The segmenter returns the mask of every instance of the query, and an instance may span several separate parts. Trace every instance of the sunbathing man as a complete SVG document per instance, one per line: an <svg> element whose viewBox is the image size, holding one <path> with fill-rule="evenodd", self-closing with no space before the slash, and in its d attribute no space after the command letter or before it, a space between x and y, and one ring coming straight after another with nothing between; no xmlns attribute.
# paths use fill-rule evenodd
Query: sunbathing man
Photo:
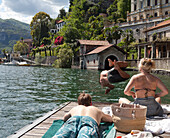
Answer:
<svg viewBox="0 0 170 138"><path fill-rule="evenodd" d="M120 67L127 64L126 62L117 62L115 59L114 62L109 59L108 58L109 64L110 67L114 65L114 68L111 69L107 71L107 70L101 72L100 77L100 83L102 87L109 87L105 90L105 94L107 94L111 91L110 90L114 89L115 86L112 84L110 83L113 83L127 80L130 76L130 75L123 71Z"/></svg>
<svg viewBox="0 0 170 138"><path fill-rule="evenodd" d="M66 113L64 117L64 121L66 121L64 124L57 132L54 136L53 138L63 138L63 137L68 138L72 138L79 137L77 138L88 137L94 137L98 138L99 136L99 132L98 127L101 121L108 122L112 122L112 117L109 115L105 114L100 110L94 106L91 106L92 100L90 95L83 92L83 93L80 94L78 98L78 103L79 105L73 108L67 113Z"/></svg>

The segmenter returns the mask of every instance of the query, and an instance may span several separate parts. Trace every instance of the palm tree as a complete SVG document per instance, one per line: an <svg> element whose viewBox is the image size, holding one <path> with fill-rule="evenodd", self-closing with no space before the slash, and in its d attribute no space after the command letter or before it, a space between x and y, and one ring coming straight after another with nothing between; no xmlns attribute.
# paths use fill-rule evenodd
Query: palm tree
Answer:
<svg viewBox="0 0 170 138"><path fill-rule="evenodd" d="M135 41L135 38L133 36L133 31L130 29L126 29L123 34L123 38L124 37L122 41L124 42L124 47L127 53L128 52L130 51L130 44Z"/></svg>
<svg viewBox="0 0 170 138"><path fill-rule="evenodd" d="M111 32L111 28L105 28L104 31L104 36L106 40L110 43L112 42Z"/></svg>
<svg viewBox="0 0 170 138"><path fill-rule="evenodd" d="M117 40L121 38L122 30L118 27L120 26L115 26L111 28L105 28L104 33L104 35L106 39L109 43L112 43L113 40L115 40L115 44L117 44Z"/></svg>
<svg viewBox="0 0 170 138"><path fill-rule="evenodd" d="M115 41L116 46L117 44L117 39L118 41L121 37L121 35L123 31L118 27L120 26L115 26L111 28L111 33L112 37Z"/></svg>

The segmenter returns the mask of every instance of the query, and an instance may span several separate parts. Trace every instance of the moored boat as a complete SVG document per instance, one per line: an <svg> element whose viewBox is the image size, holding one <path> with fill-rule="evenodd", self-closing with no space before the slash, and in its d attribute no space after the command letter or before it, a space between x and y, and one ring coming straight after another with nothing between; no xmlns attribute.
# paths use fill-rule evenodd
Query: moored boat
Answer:
<svg viewBox="0 0 170 138"><path fill-rule="evenodd" d="M21 66L29 66L31 65L26 62L18 62L18 65Z"/></svg>

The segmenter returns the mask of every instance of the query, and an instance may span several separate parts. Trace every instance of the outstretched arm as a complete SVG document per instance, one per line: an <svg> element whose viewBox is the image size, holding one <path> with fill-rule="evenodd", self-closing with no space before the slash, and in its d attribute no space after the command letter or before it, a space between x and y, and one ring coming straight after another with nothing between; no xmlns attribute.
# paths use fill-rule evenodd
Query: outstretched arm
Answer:
<svg viewBox="0 0 170 138"><path fill-rule="evenodd" d="M104 122L113 122L112 117L109 115L102 112L102 116L101 121Z"/></svg>

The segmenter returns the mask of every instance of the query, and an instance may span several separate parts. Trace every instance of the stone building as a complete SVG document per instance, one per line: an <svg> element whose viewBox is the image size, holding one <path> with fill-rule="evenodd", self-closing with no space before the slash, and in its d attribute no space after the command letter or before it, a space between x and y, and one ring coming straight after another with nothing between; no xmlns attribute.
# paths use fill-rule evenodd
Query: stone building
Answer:
<svg viewBox="0 0 170 138"><path fill-rule="evenodd" d="M104 69L110 69L108 61L108 58L112 59L110 60L124 61L126 53L125 51L115 45L109 44L109 42L108 41L104 41L86 40L79 40L77 44L80 46L79 57L79 68L84 69Z"/></svg>
<svg viewBox="0 0 170 138"><path fill-rule="evenodd" d="M117 25L123 30L130 29L134 30L133 31L133 34L137 41L138 40L139 42L143 41L147 41L147 32L143 32L146 30L151 27L156 25L161 22L170 17L170 0L131 0L131 12L129 13L127 13L127 22L118 24L114 24L108 27L111 27ZM119 41L120 43L120 40Z"/></svg>
<svg viewBox="0 0 170 138"><path fill-rule="evenodd" d="M155 26L151 27L144 31L144 32L148 34L147 36L148 42L140 43L137 46L136 44L138 51L138 59L141 59L142 57L147 58L152 58L156 63L156 68L159 69L163 69L170 70L170 19L165 21L164 21L160 23ZM142 54L142 50L144 51L143 56Z"/></svg>

